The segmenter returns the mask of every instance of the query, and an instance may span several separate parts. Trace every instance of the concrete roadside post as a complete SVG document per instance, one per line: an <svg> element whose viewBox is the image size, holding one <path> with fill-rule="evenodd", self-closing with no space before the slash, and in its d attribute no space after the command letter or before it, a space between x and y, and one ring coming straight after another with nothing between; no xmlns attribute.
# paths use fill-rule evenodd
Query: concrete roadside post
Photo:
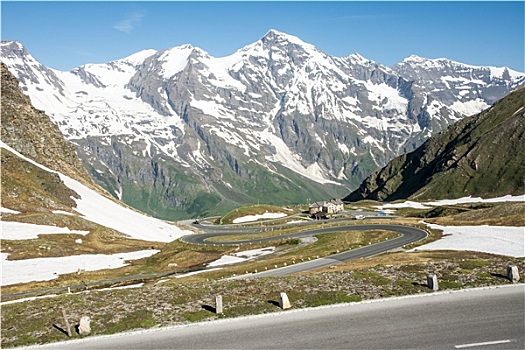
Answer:
<svg viewBox="0 0 525 350"><path fill-rule="evenodd" d="M78 333L81 335L87 335L91 333L91 326L90 324L91 320L89 316L82 316L80 319L80 321L78 327Z"/></svg>
<svg viewBox="0 0 525 350"><path fill-rule="evenodd" d="M281 292L280 295L280 306L283 310L291 308L291 304L287 295L285 292Z"/></svg>
<svg viewBox="0 0 525 350"><path fill-rule="evenodd" d="M518 268L516 265L509 264L507 267L507 278L513 283L518 283L520 279Z"/></svg>
<svg viewBox="0 0 525 350"><path fill-rule="evenodd" d="M223 312L223 306L222 295L217 295L215 299L216 299L216 305L215 310L216 308L216 314L222 314Z"/></svg>
<svg viewBox="0 0 525 350"><path fill-rule="evenodd" d="M433 291L438 291L439 289L437 276L434 274L430 275L427 275L427 284L429 288Z"/></svg>

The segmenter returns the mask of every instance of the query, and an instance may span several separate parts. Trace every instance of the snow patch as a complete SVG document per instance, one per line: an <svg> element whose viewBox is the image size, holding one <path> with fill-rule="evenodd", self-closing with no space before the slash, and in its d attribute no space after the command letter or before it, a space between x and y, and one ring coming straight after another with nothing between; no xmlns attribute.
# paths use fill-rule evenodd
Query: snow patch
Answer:
<svg viewBox="0 0 525 350"><path fill-rule="evenodd" d="M12 240L22 240L37 239L39 234L77 234L86 235L90 233L90 231L86 231L72 230L66 227L60 227L17 222L7 221L1 221L1 237L4 241L5 239Z"/></svg>
<svg viewBox="0 0 525 350"><path fill-rule="evenodd" d="M273 253L276 247L267 247L265 248L257 249L240 252L235 253L229 256L223 256L217 260L216 260L206 265L212 267L218 266L227 265L243 262L254 259L261 256L268 255Z"/></svg>
<svg viewBox="0 0 525 350"><path fill-rule="evenodd" d="M454 205L470 203L488 203L511 202L525 202L525 194L516 196L508 195L500 197L494 198L490 198L484 199L480 197L464 197L456 199L449 200L449 199L422 203L410 201L406 201L401 203L391 203L380 206L375 206L375 208L381 209L394 208L403 208L426 209L437 206Z"/></svg>
<svg viewBox="0 0 525 350"><path fill-rule="evenodd" d="M116 269L128 265L127 261L140 259L149 257L159 252L158 250L144 250L133 252L108 255L100 254L94 254L60 257L42 258L19 260L7 260L8 253L0 253L2 266L2 286L35 281L45 281L58 278L62 274L73 273L79 270L92 271L107 269Z"/></svg>
<svg viewBox="0 0 525 350"><path fill-rule="evenodd" d="M20 212L10 209L2 207L0 207L0 213L13 214L19 214Z"/></svg>
<svg viewBox="0 0 525 350"><path fill-rule="evenodd" d="M455 102L449 107L453 110L461 114L469 116L474 115L490 107L486 102L479 98L465 102L457 101Z"/></svg>
<svg viewBox="0 0 525 350"><path fill-rule="evenodd" d="M422 250L447 250L476 251L519 258L525 257L525 227L489 226L443 226L429 223L425 224L432 229L443 230L443 237L439 240L423 245L411 250L411 251Z"/></svg>
<svg viewBox="0 0 525 350"><path fill-rule="evenodd" d="M288 215L284 213L273 213L267 212L263 214L251 215L249 215L237 218L233 220L233 223L237 224L238 223L242 223L256 221L260 219L274 219L278 218L285 217Z"/></svg>
<svg viewBox="0 0 525 350"><path fill-rule="evenodd" d="M392 208L398 209L396 208L404 208L425 209L431 209L431 207L423 205L423 204L416 202L410 201L406 201L402 203L395 203L387 204L380 206L376 206L374 207L381 210L385 209Z"/></svg>
<svg viewBox="0 0 525 350"><path fill-rule="evenodd" d="M448 200L441 200L430 202L424 203L433 206L452 205L470 203L487 203L510 202L525 202L525 194L523 195L514 196L508 195L504 196L495 198L490 198L484 199L480 197L464 197L456 199Z"/></svg>
<svg viewBox="0 0 525 350"><path fill-rule="evenodd" d="M56 211L52 211L54 215L55 214L66 215L70 216L74 216L74 214L70 212L59 210L54 210Z"/></svg>

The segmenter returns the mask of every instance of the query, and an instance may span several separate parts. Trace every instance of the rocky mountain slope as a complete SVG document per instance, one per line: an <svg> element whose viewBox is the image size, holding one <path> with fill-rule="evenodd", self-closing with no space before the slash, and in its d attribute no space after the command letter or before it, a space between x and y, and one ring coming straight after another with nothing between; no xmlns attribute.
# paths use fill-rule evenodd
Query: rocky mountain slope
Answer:
<svg viewBox="0 0 525 350"><path fill-rule="evenodd" d="M490 108L474 116L465 118L429 139L415 151L396 158L383 168L366 179L357 190L346 197L344 201L354 201L369 199L390 201L398 199L409 198L420 200L454 198L467 196L494 197L511 194L518 195L525 193L525 88L520 88L496 103Z"/></svg>
<svg viewBox="0 0 525 350"><path fill-rule="evenodd" d="M446 60L428 60L412 56L391 69L356 54L341 58L329 56L296 37L272 30L260 40L226 57L216 58L198 48L188 45L158 51L146 50L123 59L103 64L88 64L68 72L52 70L39 63L19 42L2 42L2 60L20 80L22 87L35 105L48 113L66 137L77 145L77 151L92 177L116 197L137 208L160 217L173 219L227 210L240 204L262 202L277 204L303 202L310 198L338 197L359 185L365 177L397 155L413 150L431 135L466 116L480 111L525 82L525 75L505 68L475 67Z"/></svg>
<svg viewBox="0 0 525 350"><path fill-rule="evenodd" d="M60 171L80 181L88 183L92 181L85 168L78 158L73 144L65 140L58 126L52 123L49 118L44 112L33 107L29 97L23 94L20 89L18 80L11 74L4 64L1 64L1 120L2 124L1 131L1 137L2 141L26 156L31 158L52 169Z"/></svg>
<svg viewBox="0 0 525 350"><path fill-rule="evenodd" d="M23 94L19 87L19 82L7 69L4 64L1 64L1 108L2 114L1 141L27 157L31 158L52 169L60 171L84 183L94 185L83 165L77 157L74 145L65 140L57 125L53 124L45 113L36 109L31 105L29 97ZM2 148L2 206L22 212L38 212L56 210L70 211L76 205L72 197L78 197L76 193L65 186L58 176L34 167L22 161L11 153Z"/></svg>
<svg viewBox="0 0 525 350"><path fill-rule="evenodd" d="M169 242L189 232L169 223L145 215L129 208L111 197L90 178L75 152L75 147L63 137L57 126L43 112L32 107L28 97L21 92L18 81L3 64L0 65L2 82L1 87L2 130L0 143L1 161L1 199L0 212L2 216L2 253L13 255L17 258L31 256L59 256L78 255L83 253L125 252L136 250L147 244L148 250L151 244L139 241ZM18 238L28 231L36 234L40 229L47 233L37 239ZM42 251L42 246L54 247ZM75 242L80 235L82 243ZM127 238L140 240L131 242ZM63 235L55 233L71 232Z"/></svg>

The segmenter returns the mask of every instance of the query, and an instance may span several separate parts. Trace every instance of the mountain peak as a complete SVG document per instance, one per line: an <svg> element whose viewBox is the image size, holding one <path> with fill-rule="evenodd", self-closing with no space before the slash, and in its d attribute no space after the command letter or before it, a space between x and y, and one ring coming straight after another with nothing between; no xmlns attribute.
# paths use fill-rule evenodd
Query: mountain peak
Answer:
<svg viewBox="0 0 525 350"><path fill-rule="evenodd" d="M392 70L356 54L343 58L331 57L294 36L271 29L264 37L228 56L216 58L189 44L158 51L137 66L127 61L89 66L77 72L57 72L46 68L29 56L2 50L2 61L21 78L21 85L38 108L47 111L68 138L74 140L83 159L96 179L117 198L133 198L142 193L148 193L147 201L133 203L141 209L165 218L196 216L216 210L229 210L232 202L242 204L260 199L282 203L296 200L298 192L332 199L341 189L356 185L366 176L398 154L412 150L431 134L447 128L449 124L487 107L525 81L525 73L515 80L505 69L497 80L486 70L468 70L463 66L448 65L446 70L428 69L422 64L404 64ZM259 175L265 179L252 186ZM268 192L268 185L279 190ZM245 188L253 188L248 195Z"/></svg>
<svg viewBox="0 0 525 350"><path fill-rule="evenodd" d="M372 64L377 63L373 61L364 57L358 53L353 53L346 57L354 64L357 64L365 66L368 66Z"/></svg>
<svg viewBox="0 0 525 350"><path fill-rule="evenodd" d="M301 46L306 46L310 47L313 45L306 43L299 38L295 36L284 33L274 29L270 29L264 36L261 40L262 40L263 43L269 42L274 43L281 43L285 42L295 44Z"/></svg>
<svg viewBox="0 0 525 350"><path fill-rule="evenodd" d="M270 29L264 36L263 38L268 37L291 37L293 36L286 33L279 31L275 29Z"/></svg>
<svg viewBox="0 0 525 350"><path fill-rule="evenodd" d="M429 60L427 59L413 54L403 60L404 63L408 63L412 62L417 63L423 62Z"/></svg>
<svg viewBox="0 0 525 350"><path fill-rule="evenodd" d="M11 40L7 41L1 41L2 53L3 54L7 52L18 52L23 54L27 54L27 51L23 45L19 42L15 40ZM5 58L4 56L3 59Z"/></svg>
<svg viewBox="0 0 525 350"><path fill-rule="evenodd" d="M9 46L14 45L19 47L20 48L24 47L23 46L21 43L15 40L2 40L1 43L2 46Z"/></svg>
<svg viewBox="0 0 525 350"><path fill-rule="evenodd" d="M135 65L135 64L139 64L143 62L145 59L155 54L157 51L153 49L146 49L130 55L122 59L121 60L121 61L125 61Z"/></svg>

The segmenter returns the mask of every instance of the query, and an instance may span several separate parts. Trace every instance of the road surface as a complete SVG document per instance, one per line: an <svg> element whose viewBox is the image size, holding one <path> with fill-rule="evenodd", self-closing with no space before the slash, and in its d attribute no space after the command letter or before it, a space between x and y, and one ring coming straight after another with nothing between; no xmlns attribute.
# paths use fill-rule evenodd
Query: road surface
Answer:
<svg viewBox="0 0 525 350"><path fill-rule="evenodd" d="M334 232L352 231L385 230L397 232L402 236L393 239L356 249L332 255L328 257L305 262L267 271L234 277L236 279L281 276L297 273L337 264L344 261L373 256L402 247L408 244L424 239L427 235L426 231L412 227L399 225L381 224L364 224L360 225L348 225L316 229L290 234L271 237L260 239L248 240L253 243L259 243L270 242L277 239L298 238ZM215 242L208 242L207 240L213 237L220 236L231 235L232 233L219 232L191 235L182 238L185 242L204 245L219 244ZM233 245L247 242L233 240L226 242L219 242L223 245Z"/></svg>
<svg viewBox="0 0 525 350"><path fill-rule="evenodd" d="M242 279L260 277L281 276L314 269L336 264L343 261L376 255L411 243L426 238L426 232L416 228L398 225L347 225L342 226L309 230L292 234L253 240L250 242L269 242L273 240L285 238L297 238L335 232L354 230L367 230L380 229L398 232L402 235L394 239L357 249L333 255L322 259L318 259L303 263L250 275L238 276L234 279ZM155 274L127 276L115 279L91 282L85 285L72 285L55 288L2 295L2 301L66 291L69 289L73 291L95 286L112 284L127 281L140 280L180 273L176 271ZM260 233L261 228L234 228L227 226L204 225L200 227L213 232L202 234L189 235L181 238L184 242L204 245L219 244L228 245L240 243L235 241L216 243L206 241L207 239L217 236Z"/></svg>
<svg viewBox="0 0 525 350"><path fill-rule="evenodd" d="M279 313L223 320L101 337L92 337L77 341L58 343L36 348L55 349L121 349L125 350L140 349L525 349L525 285L516 285L447 292L430 293L414 296L379 300L309 309L284 311ZM96 330L96 323L91 327Z"/></svg>

